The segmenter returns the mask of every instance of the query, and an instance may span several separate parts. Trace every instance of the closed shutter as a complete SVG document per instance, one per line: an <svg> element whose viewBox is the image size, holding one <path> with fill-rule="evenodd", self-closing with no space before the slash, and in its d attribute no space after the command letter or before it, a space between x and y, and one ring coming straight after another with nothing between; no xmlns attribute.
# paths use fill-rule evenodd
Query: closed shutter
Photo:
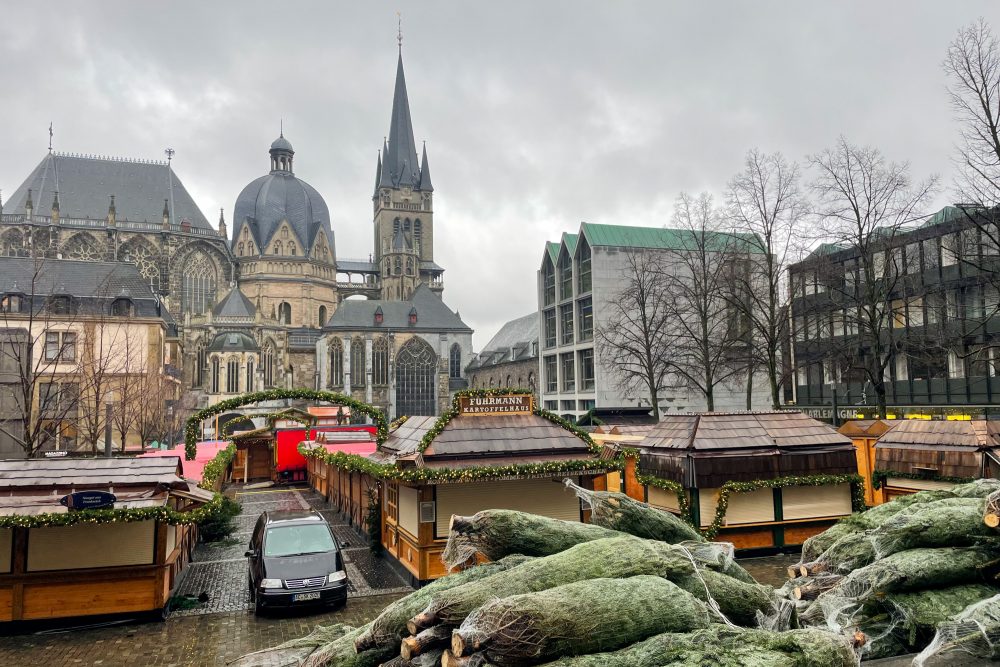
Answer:
<svg viewBox="0 0 1000 667"><path fill-rule="evenodd" d="M176 546L176 537L177 527L174 525L167 525L166 528L167 533L166 538L166 554L168 558L172 552L173 552Z"/></svg>
<svg viewBox="0 0 1000 667"><path fill-rule="evenodd" d="M820 517L827 517L847 515L852 512L850 484L845 483L836 485L816 486L793 486L781 488L782 500L783 518L787 520Z"/></svg>
<svg viewBox="0 0 1000 667"><path fill-rule="evenodd" d="M723 525L728 526L751 523L757 523L774 521L774 512L773 491L769 487L749 492L733 492L729 494L728 505ZM718 489L700 489L699 493L701 526L709 526L715 517L719 494Z"/></svg>
<svg viewBox="0 0 1000 667"><path fill-rule="evenodd" d="M418 537L418 527L419 523L418 514L418 500L419 494L418 490L400 485L398 489L398 507L399 527L407 532L414 537Z"/></svg>
<svg viewBox="0 0 1000 667"><path fill-rule="evenodd" d="M910 479L902 478L888 478L886 482L886 486L909 489L926 490L950 490L955 486L955 482L947 482L931 480Z"/></svg>
<svg viewBox="0 0 1000 667"><path fill-rule="evenodd" d="M12 529L0 529L0 573L7 573L11 571L12 555Z"/></svg>
<svg viewBox="0 0 1000 667"><path fill-rule="evenodd" d="M552 479L517 480L447 484L436 486L437 515L436 528L437 537L448 536L451 516L455 514L467 516L486 509L507 509L523 511L554 518L572 521L580 521L580 503L576 496L560 482Z"/></svg>
<svg viewBox="0 0 1000 667"><path fill-rule="evenodd" d="M679 505L677 493L671 490L666 490L650 486L648 489L648 502L651 506L675 512L679 512Z"/></svg>
<svg viewBox="0 0 1000 667"><path fill-rule="evenodd" d="M77 524L68 526L31 528L28 537L28 571L77 569L148 564L153 564L154 542L154 520L141 522L96 524Z"/></svg>

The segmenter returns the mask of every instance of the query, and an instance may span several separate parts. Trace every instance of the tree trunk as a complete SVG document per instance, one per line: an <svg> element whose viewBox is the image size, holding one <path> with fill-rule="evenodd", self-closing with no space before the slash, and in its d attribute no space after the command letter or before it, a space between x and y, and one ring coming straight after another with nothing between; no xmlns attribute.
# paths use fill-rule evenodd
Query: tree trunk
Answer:
<svg viewBox="0 0 1000 667"><path fill-rule="evenodd" d="M768 362L769 380L773 409L777 409L781 406L780 397L780 385L778 381L777 361L772 357Z"/></svg>
<svg viewBox="0 0 1000 667"><path fill-rule="evenodd" d="M752 366L748 366L748 372L746 388L746 410L749 411L753 410L753 403L752 399L753 391L753 370Z"/></svg>

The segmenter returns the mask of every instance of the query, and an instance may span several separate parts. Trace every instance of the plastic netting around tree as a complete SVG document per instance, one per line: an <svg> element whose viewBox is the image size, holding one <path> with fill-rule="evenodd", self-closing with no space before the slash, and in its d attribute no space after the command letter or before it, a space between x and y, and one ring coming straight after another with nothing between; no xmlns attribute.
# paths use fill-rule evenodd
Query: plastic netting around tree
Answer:
<svg viewBox="0 0 1000 667"><path fill-rule="evenodd" d="M928 645L912 662L915 667L950 664L954 654L962 653L985 659L1000 659L1000 594L994 596L971 605L948 621L940 623L933 639Z"/></svg>

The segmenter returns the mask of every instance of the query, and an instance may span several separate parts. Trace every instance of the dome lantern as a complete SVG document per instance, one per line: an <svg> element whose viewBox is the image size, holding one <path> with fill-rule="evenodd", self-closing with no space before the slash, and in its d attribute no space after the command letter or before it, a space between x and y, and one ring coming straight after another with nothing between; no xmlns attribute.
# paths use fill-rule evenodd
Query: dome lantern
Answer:
<svg viewBox="0 0 1000 667"><path fill-rule="evenodd" d="M282 129L281 135L271 144L269 152L271 159L271 171L293 173L292 165L294 153L293 147L288 140L284 138Z"/></svg>

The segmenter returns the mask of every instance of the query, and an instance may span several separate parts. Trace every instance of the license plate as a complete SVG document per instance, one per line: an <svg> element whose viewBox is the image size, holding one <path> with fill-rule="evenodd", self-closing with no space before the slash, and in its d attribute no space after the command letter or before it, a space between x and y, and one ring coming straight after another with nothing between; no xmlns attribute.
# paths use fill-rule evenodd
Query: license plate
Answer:
<svg viewBox="0 0 1000 667"><path fill-rule="evenodd" d="M305 601L316 600L320 599L321 595L319 592L311 592L305 593L294 594L292 598L293 602Z"/></svg>

